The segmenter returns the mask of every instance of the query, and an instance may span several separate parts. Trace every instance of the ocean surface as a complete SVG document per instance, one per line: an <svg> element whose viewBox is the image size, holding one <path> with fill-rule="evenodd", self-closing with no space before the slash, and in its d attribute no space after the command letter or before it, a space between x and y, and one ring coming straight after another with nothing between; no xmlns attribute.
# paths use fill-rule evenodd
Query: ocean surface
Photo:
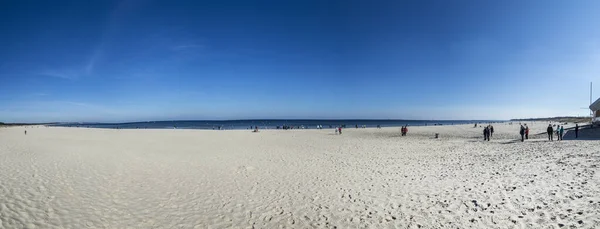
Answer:
<svg viewBox="0 0 600 229"><path fill-rule="evenodd" d="M141 122L119 123L68 123L54 124L54 126L94 128L129 129L214 129L217 130L250 129L256 126L260 129L276 129L284 126L293 127L293 129L316 129L319 124L323 128L333 128L345 125L346 128L353 128L360 127L374 128L378 126L385 127L398 127L406 125L411 126L440 125L468 124L479 123L502 122L491 120L239 120L217 121L202 121L155 121Z"/></svg>

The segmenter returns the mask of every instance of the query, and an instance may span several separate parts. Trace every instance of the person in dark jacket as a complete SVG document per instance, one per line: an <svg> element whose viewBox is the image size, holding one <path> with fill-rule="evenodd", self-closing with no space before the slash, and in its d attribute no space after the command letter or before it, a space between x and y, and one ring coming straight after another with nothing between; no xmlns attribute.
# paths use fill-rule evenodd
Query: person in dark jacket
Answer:
<svg viewBox="0 0 600 229"><path fill-rule="evenodd" d="M490 126L490 137L493 137L494 129L494 128L491 124Z"/></svg>
<svg viewBox="0 0 600 229"><path fill-rule="evenodd" d="M553 133L554 131L551 124L550 123L547 129L548 137L550 141L553 141Z"/></svg>
<svg viewBox="0 0 600 229"><path fill-rule="evenodd" d="M487 141L485 140L489 141L489 134L490 134L489 132L489 128L487 127L485 127L483 131L484 137L484 141Z"/></svg>
<svg viewBox="0 0 600 229"><path fill-rule="evenodd" d="M524 142L525 129L523 125L521 125L520 128L521 141Z"/></svg>
<svg viewBox="0 0 600 229"><path fill-rule="evenodd" d="M576 124L575 129L575 137L578 138L578 134L579 128L578 124Z"/></svg>

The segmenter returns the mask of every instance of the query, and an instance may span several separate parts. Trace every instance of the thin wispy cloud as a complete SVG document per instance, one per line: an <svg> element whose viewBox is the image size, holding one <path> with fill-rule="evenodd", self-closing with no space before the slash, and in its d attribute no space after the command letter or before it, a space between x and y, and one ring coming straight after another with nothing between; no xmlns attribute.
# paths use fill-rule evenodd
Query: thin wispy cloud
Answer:
<svg viewBox="0 0 600 229"><path fill-rule="evenodd" d="M37 74L44 76L59 78L69 80L74 80L78 78L79 76L80 75L75 72L71 71L65 71L49 70L45 70L40 72Z"/></svg>
<svg viewBox="0 0 600 229"><path fill-rule="evenodd" d="M100 45L100 47L95 49L95 50L87 64L85 66L84 71L86 75L91 75L93 72L96 64L102 54L102 45Z"/></svg>
<svg viewBox="0 0 600 229"><path fill-rule="evenodd" d="M172 50L177 51L187 50L192 49L201 49L205 47L203 45L193 44L186 44L184 45L177 45L172 47Z"/></svg>
<svg viewBox="0 0 600 229"><path fill-rule="evenodd" d="M69 80L75 80L80 78L89 76L93 74L95 67L102 53L102 48L97 48L93 53L88 62L81 66L77 66L64 68L60 69L46 69L39 72L36 74L40 75L52 77Z"/></svg>
<svg viewBox="0 0 600 229"><path fill-rule="evenodd" d="M107 114L115 114L119 113L118 111L110 108L95 104L83 102L71 101L55 101L56 103L61 104L73 106L80 107L87 109L88 109Z"/></svg>
<svg viewBox="0 0 600 229"><path fill-rule="evenodd" d="M36 93L32 93L26 96L27 97L34 98L45 97L50 95L51 94L40 92L34 92Z"/></svg>

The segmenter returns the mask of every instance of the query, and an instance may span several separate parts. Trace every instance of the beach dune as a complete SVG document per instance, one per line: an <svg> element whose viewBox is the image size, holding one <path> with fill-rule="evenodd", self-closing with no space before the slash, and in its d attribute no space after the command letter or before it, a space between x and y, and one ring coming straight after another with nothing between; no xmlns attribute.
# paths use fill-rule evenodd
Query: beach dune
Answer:
<svg viewBox="0 0 600 229"><path fill-rule="evenodd" d="M529 140L520 143L519 124L494 123L495 132L490 142L483 142L482 128L471 125L410 127L407 137L401 137L399 128L367 129L346 128L341 136L332 129L312 130L262 130L256 134L243 130L221 131L197 130L126 130L47 127L13 127L0 129L0 228L337 228L600 228L600 160L600 140L549 142L543 133L548 122L528 123L531 129Z"/></svg>

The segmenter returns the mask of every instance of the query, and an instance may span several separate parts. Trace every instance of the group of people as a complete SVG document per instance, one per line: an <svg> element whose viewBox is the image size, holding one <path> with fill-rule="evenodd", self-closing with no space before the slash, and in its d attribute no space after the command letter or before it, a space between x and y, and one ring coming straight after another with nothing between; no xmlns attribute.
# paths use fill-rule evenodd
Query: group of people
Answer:
<svg viewBox="0 0 600 229"><path fill-rule="evenodd" d="M340 134L341 136L342 132L342 126L340 126L336 128L335 131L336 134Z"/></svg>
<svg viewBox="0 0 600 229"><path fill-rule="evenodd" d="M487 125L489 126L484 127L483 132L484 137L484 141L490 141L490 139L493 135L494 131L494 127L491 125Z"/></svg>
<svg viewBox="0 0 600 229"><path fill-rule="evenodd" d="M289 126L285 125L283 126L277 126L276 129L281 129L285 130L294 129L304 129L304 126ZM318 127L317 127L318 129L320 128Z"/></svg>
<svg viewBox="0 0 600 229"><path fill-rule="evenodd" d="M564 125L556 125L556 129L554 128L552 124L549 124L547 128L547 133L549 142L554 140L554 135L556 134L557 141L561 141L563 140L564 132ZM523 135L523 130L524 128L525 133L525 139L528 139L529 128L528 128L525 123L525 128L522 124L521 126L521 135ZM575 137L576 138L578 138L579 126L580 125L576 124L574 129ZM523 140L523 136L522 137L522 142Z"/></svg>
<svg viewBox="0 0 600 229"><path fill-rule="evenodd" d="M556 131L550 123L547 129L548 139L551 141L553 141L554 137L553 136L555 132L557 136L557 141L563 140L564 128L564 126L556 125ZM579 135L577 134L578 130L578 124L576 127L576 135Z"/></svg>
<svg viewBox="0 0 600 229"><path fill-rule="evenodd" d="M402 136L406 136L406 135L408 131L407 124L406 126L402 126L401 130L401 134Z"/></svg>
<svg viewBox="0 0 600 229"><path fill-rule="evenodd" d="M529 130L529 126L528 128L527 124L521 124L519 134L520 132L521 137L521 141L524 142L525 139L528 139Z"/></svg>

